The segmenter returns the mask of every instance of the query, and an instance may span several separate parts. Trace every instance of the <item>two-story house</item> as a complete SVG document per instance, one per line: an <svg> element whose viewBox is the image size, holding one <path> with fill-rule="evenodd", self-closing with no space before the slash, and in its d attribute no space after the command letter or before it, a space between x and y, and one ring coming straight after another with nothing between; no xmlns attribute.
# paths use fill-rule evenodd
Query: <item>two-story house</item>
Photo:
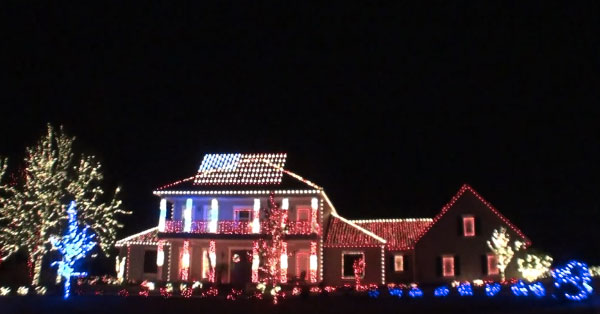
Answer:
<svg viewBox="0 0 600 314"><path fill-rule="evenodd" d="M502 226L508 229L512 238L530 244L525 235L468 185L464 185L434 218L348 220L339 215L323 188L285 168L286 154L206 154L196 175L159 187L153 193L160 198L158 226L118 241L116 246L121 248L120 257L126 257L125 276L127 280L192 281L222 282L240 285L257 281L260 258L258 252L258 239L265 236L264 229L267 217L261 214L261 208L267 207L268 198L272 193L278 206L286 212L288 226L284 241L285 254L281 254L282 275L281 281L299 280L314 284L322 282L332 285L354 282L354 260L361 258L366 262L362 283L417 282L426 283L499 278L496 259L487 246L493 230ZM516 269L508 268L508 276L515 276Z"/></svg>
<svg viewBox="0 0 600 314"><path fill-rule="evenodd" d="M121 248L121 256L125 256L127 261L125 275L128 280L188 281L199 280L237 284L257 281L257 274L260 261L257 251L259 237L266 236L263 231L266 217L261 214L261 208L266 208L269 196L273 193L277 204L286 212L288 225L284 245L288 254L282 254L281 265L287 266L286 277L312 283L321 282L323 277L323 233L331 212L329 200L321 187L285 169L286 154L205 154L198 171L194 176L165 185L155 190L154 195L160 197L160 202L158 226L118 241L116 246Z"/></svg>

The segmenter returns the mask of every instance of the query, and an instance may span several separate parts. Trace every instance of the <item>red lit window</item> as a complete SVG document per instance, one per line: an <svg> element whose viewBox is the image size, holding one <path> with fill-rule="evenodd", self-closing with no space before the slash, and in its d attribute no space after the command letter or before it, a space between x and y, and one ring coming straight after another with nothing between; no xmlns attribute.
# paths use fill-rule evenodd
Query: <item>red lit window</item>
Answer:
<svg viewBox="0 0 600 314"><path fill-rule="evenodd" d="M442 258L442 273L444 277L453 277L455 273L454 262L454 257L452 256L445 256L443 257Z"/></svg>
<svg viewBox="0 0 600 314"><path fill-rule="evenodd" d="M296 275L298 279L303 280L308 280L309 270L309 252L303 252L298 252L296 255Z"/></svg>
<svg viewBox="0 0 600 314"><path fill-rule="evenodd" d="M470 237L475 236L475 217L471 216L467 216L463 217L463 235L466 237Z"/></svg>
<svg viewBox="0 0 600 314"><path fill-rule="evenodd" d="M499 273L497 258L494 254L488 254L487 257L487 263L488 275L498 275Z"/></svg>
<svg viewBox="0 0 600 314"><path fill-rule="evenodd" d="M399 255L394 255L394 271L399 272L404 271L403 255L397 254Z"/></svg>
<svg viewBox="0 0 600 314"><path fill-rule="evenodd" d="M296 209L297 215L296 220L299 221L309 221L310 219L310 214L311 208L309 207L297 207L297 211Z"/></svg>

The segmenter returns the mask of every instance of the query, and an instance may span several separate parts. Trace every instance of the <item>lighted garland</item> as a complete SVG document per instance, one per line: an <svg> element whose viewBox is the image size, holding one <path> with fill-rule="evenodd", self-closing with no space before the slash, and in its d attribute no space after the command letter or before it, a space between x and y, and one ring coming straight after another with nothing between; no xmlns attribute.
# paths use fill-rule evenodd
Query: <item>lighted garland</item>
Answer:
<svg viewBox="0 0 600 314"><path fill-rule="evenodd" d="M578 261L571 261L564 266L556 269L551 272L554 279L556 288L563 292L564 297L570 300L580 301L588 298L593 291L591 284L591 276L588 268L586 264Z"/></svg>

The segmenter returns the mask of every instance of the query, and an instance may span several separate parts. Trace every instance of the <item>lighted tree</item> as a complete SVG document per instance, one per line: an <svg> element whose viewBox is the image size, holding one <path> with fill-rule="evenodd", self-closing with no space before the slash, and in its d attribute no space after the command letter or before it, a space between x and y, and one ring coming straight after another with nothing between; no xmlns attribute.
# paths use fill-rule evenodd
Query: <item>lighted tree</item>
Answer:
<svg viewBox="0 0 600 314"><path fill-rule="evenodd" d="M0 263L19 249L19 245L13 240L17 238L17 233L14 229L9 227L13 219L9 216L4 214L6 212L10 212L15 211L18 205L14 196L17 192L12 184L4 183L7 166L7 159L3 158L0 158Z"/></svg>
<svg viewBox="0 0 600 314"><path fill-rule="evenodd" d="M259 244L259 255L262 262L259 268L259 278L260 284L264 286L265 290L275 295L275 304L277 299L276 293L280 279L281 267L280 263L283 245L283 238L288 224L284 221L285 217L283 211L275 202L273 193L270 194L269 201L269 206L263 209L263 211L266 222L261 224L262 232L269 236L260 239Z"/></svg>
<svg viewBox="0 0 600 314"><path fill-rule="evenodd" d="M361 283L362 276L364 275L365 267L366 266L363 258L362 257L360 258L355 260L353 264L354 275L355 279L355 289L358 291L361 287L360 283Z"/></svg>
<svg viewBox="0 0 600 314"><path fill-rule="evenodd" d="M524 258L517 258L518 270L527 281L532 282L540 278L550 274L550 267L552 263L553 259L549 255L539 254L540 255L532 254L526 254Z"/></svg>
<svg viewBox="0 0 600 314"><path fill-rule="evenodd" d="M73 200L69 206L67 211L68 217L68 228L66 234L61 238L52 238L51 242L54 248L58 250L62 256L62 260L52 263L52 266L58 266L57 273L64 278L64 299L70 297L70 285L71 277L78 277L88 275L84 272L75 272L75 263L84 258L87 254L96 244L93 240L95 234L88 234L88 226L86 226L80 231L78 227L76 206Z"/></svg>
<svg viewBox="0 0 600 314"><path fill-rule="evenodd" d="M1 228L5 229L0 237L0 247L5 258L19 250L23 250L28 254L33 270L32 285L38 285L40 277L43 256L48 252L51 238L64 233L65 222L68 218L64 204L72 200L79 204L79 221L92 229L97 236L101 248L108 256L108 251L116 239L116 230L122 226L117 219L117 214L128 214L122 208L121 202L118 197L119 187L112 196L105 195L102 185L103 177L100 163L92 156L83 155L76 159L72 149L75 138L66 135L61 128L57 133L52 126L48 125L46 134L33 146L27 148L23 174L16 185L4 190L5 198L0 209L0 218Z"/></svg>
<svg viewBox="0 0 600 314"><path fill-rule="evenodd" d="M487 241L488 246L492 251L495 255L497 259L497 266L499 270L502 282L505 280L505 272L506 268L512 259L514 255L514 253L520 249L522 245L520 241L515 241L514 244L515 249L512 248L510 244L510 237L505 227L500 227L499 229L495 229L492 234L491 240Z"/></svg>

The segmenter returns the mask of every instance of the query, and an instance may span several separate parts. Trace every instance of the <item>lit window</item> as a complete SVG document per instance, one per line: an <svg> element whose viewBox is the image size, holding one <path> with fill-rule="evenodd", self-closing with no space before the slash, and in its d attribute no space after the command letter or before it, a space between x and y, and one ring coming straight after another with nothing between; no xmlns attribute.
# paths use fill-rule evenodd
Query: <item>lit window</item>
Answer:
<svg viewBox="0 0 600 314"><path fill-rule="evenodd" d="M454 258L453 256L446 256L442 257L442 275L445 277L452 277L455 275Z"/></svg>
<svg viewBox="0 0 600 314"><path fill-rule="evenodd" d="M297 221L309 221L310 219L310 211L311 211L310 207L297 207Z"/></svg>
<svg viewBox="0 0 600 314"><path fill-rule="evenodd" d="M404 271L403 255L402 255L399 254L394 256L394 271L399 272Z"/></svg>
<svg viewBox="0 0 600 314"><path fill-rule="evenodd" d="M496 256L493 254L488 254L487 257L487 263L488 275L498 275L499 273L498 264Z"/></svg>
<svg viewBox="0 0 600 314"><path fill-rule="evenodd" d="M243 209L235 209L234 212L234 217L235 221L250 221L252 216L252 210L250 209L245 208Z"/></svg>
<svg viewBox="0 0 600 314"><path fill-rule="evenodd" d="M298 279L302 280L306 280L308 279L309 267L309 253L307 252L298 252L296 255L296 275Z"/></svg>
<svg viewBox="0 0 600 314"><path fill-rule="evenodd" d="M475 236L475 217L471 216L464 216L463 219L463 235L466 237L470 237Z"/></svg>
<svg viewBox="0 0 600 314"><path fill-rule="evenodd" d="M364 253L362 252L343 252L342 255L342 278L345 279L354 279L354 262L360 259L364 259ZM365 270L362 275L363 278L366 270Z"/></svg>

